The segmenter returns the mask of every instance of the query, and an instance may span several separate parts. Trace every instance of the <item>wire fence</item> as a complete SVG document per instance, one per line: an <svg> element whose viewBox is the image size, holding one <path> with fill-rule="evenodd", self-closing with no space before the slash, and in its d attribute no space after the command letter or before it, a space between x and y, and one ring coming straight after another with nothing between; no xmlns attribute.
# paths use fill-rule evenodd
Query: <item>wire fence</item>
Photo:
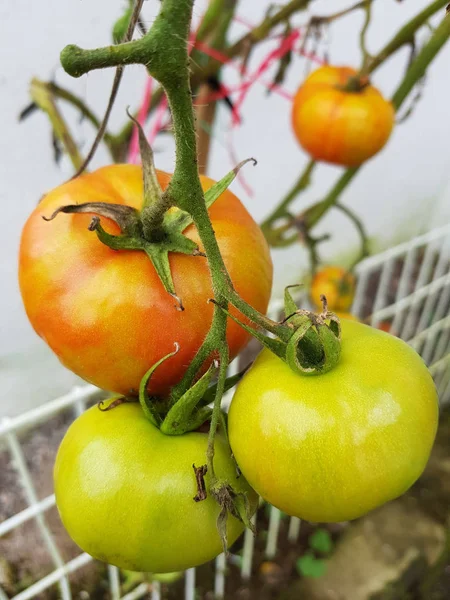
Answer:
<svg viewBox="0 0 450 600"><path fill-rule="evenodd" d="M357 268L358 283L352 312L366 322L389 331L405 340L419 352L429 367L437 387L441 405L450 402L450 224L369 258L359 264ZM52 562L53 569L49 574L34 582L14 596L12 600L28 600L57 585L58 595L64 600L72 599L70 575L94 560L84 552L66 562L48 525L46 513L56 505L54 494L39 499L21 444L22 433L31 431L57 415L70 411L73 418L81 414L98 390L91 385L73 388L69 393L14 418L3 418L0 423L0 444L6 445L12 467L19 477L28 506L0 523L0 539L29 521L34 521ZM227 558L222 554L216 558L212 586L215 599L225 598L228 564L238 566L243 583L251 579L254 563L255 537L246 529L239 555L233 553ZM159 600L161 596L161 583L154 580L138 581L132 590L124 594L120 570L108 565L109 597L113 600L133 600L147 596ZM267 559L274 558L279 547L280 527L282 515L278 509L270 506L264 553ZM194 600L196 596L196 569L188 569L184 575L184 600ZM299 539L301 522L296 518L290 518L286 533L289 542L294 543ZM282 305L281 301L272 303L269 313L276 318ZM0 600L9 598L0 586ZM237 365L230 365L231 374L236 371ZM225 407L230 400L229 395L225 400Z"/></svg>

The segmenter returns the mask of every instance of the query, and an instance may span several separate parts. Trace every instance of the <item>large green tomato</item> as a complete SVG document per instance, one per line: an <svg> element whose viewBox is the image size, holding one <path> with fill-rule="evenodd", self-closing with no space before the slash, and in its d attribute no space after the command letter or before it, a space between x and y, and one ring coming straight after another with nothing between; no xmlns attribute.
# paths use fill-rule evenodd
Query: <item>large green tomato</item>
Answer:
<svg viewBox="0 0 450 600"><path fill-rule="evenodd" d="M216 523L220 508L209 494L206 500L196 503L193 499L197 491L193 465L204 465L207 446L207 434L194 432L179 436L165 436L146 419L139 405L126 403L104 413L96 407L89 409L72 424L62 442L57 455L54 474L57 507L68 533L83 550L98 559L125 569L158 573L180 571L211 560L223 550ZM257 507L257 497L242 477L236 479L236 469L225 440L217 435L214 462L217 476L232 482L236 491L246 492L253 508ZM228 543L232 544L243 531L243 525L231 515L228 519ZM209 479L208 473L204 479L208 489Z"/></svg>
<svg viewBox="0 0 450 600"><path fill-rule="evenodd" d="M235 457L249 483L263 498L288 514L316 522L336 522L354 519L402 494L417 480L426 465L436 433L438 417L438 400L433 380L421 358L404 342L390 335L359 323L342 320L342 352L340 362L333 370L321 376L301 376L296 374L282 361L269 351L263 350L238 386L230 407L228 423L230 443Z"/></svg>

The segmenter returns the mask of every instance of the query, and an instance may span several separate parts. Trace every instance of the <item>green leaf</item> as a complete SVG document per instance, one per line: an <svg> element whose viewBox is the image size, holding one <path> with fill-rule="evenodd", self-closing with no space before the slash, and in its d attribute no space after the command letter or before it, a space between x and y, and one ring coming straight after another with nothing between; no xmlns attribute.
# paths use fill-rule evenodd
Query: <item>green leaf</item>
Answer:
<svg viewBox="0 0 450 600"><path fill-rule="evenodd" d="M249 162L252 161L255 166L257 161L253 158L250 158L245 160L240 163L231 171L225 175L222 179L217 182L210 188L205 192L205 202L208 209L218 198L231 184L242 167Z"/></svg>
<svg viewBox="0 0 450 600"><path fill-rule="evenodd" d="M320 578L325 574L327 566L327 561L320 559L315 558L312 553L308 552L303 556L298 559L296 563L296 568L299 574L305 576L303 577Z"/></svg>
<svg viewBox="0 0 450 600"><path fill-rule="evenodd" d="M147 387L152 375L155 371L163 362L172 357L179 351L179 347L177 343L175 345L175 350L163 357L152 366L141 379L139 391L139 401L146 417L150 420L154 426L159 427L162 420L159 414L154 407L153 399L149 396Z"/></svg>
<svg viewBox="0 0 450 600"><path fill-rule="evenodd" d="M292 288L301 286L301 284L293 284L295 285L290 285L285 288L284 293L284 304L285 318L287 318L298 310L298 307L295 302L289 290Z"/></svg>
<svg viewBox="0 0 450 600"><path fill-rule="evenodd" d="M309 543L310 547L320 553L327 555L332 551L333 547L333 543L331 537L329 533L326 529L318 528L309 538Z"/></svg>
<svg viewBox="0 0 450 600"><path fill-rule="evenodd" d="M207 208L210 208L213 204L230 185L235 178L240 169L251 160L256 165L256 160L252 158L248 158L240 163L231 171L225 175L222 179L210 187L204 194L205 202ZM181 233L187 227L192 223L192 218L186 211L179 210L179 211L166 213L164 220L165 224L168 225L175 226L177 231Z"/></svg>

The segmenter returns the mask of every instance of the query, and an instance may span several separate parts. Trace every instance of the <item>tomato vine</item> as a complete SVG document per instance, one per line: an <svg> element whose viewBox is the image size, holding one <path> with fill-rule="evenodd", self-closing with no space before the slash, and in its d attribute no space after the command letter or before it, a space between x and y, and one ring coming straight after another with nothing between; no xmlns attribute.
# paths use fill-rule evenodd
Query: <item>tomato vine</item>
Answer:
<svg viewBox="0 0 450 600"><path fill-rule="evenodd" d="M118 216L123 220L116 220L122 230L122 236L107 236L96 219L92 226L102 242L116 249L135 247L137 238L152 260L167 290L175 296L175 290L171 288L167 254L169 250L182 252L183 243L178 237L173 247L165 248L165 259L159 258L166 280L158 269L157 260L147 245L157 241L163 227L167 225L163 233L181 233L170 229L165 220L169 208L176 207L187 214L196 227L207 258L212 283L214 308L211 328L181 381L173 388L170 400L171 410L176 407L177 417L166 423L167 434L185 433L191 414L187 409L198 405L211 379L211 368L194 384L206 359L212 355L217 357L218 380L215 386L206 457L211 483L211 493L220 503L223 511L238 514L245 523L249 524L249 515L240 495L235 493L230 482L218 480L214 467L214 440L221 417L221 402L226 383L229 352L226 336L227 318L232 318L281 358L297 373L323 373L333 368L340 358L340 321L325 308L319 316L297 309L288 291L285 296L286 318L282 324L269 320L240 297L234 287L220 251L208 212L208 207L199 177L197 140L191 90L192 83L201 79L195 70L191 77L188 49L188 41L194 0L163 0L160 12L149 31L138 40L130 41L132 32L138 22L142 0L135 3L125 42L88 51L71 44L61 52L61 62L68 75L79 77L93 70L112 67L117 69L108 110L99 127L96 145L103 136L124 66L141 63L160 84L167 97L171 110L176 147L176 162L173 177L164 193L156 185L151 151L141 138L146 198L142 212ZM370 2L359 3L354 8L365 7L366 17L361 35L364 58L359 77L368 75L400 48L410 43L419 27L447 2L436 0L406 26L375 57L366 53L364 37L370 20ZM412 89L423 76L428 66L450 36L450 16L446 15L412 62L392 100L396 110L400 107ZM330 208L337 205L341 193L358 172L359 167L347 170L326 197L312 206L297 218L297 227L313 249L319 240L312 238L311 231ZM293 0L224 52L231 58L265 38L275 25L285 22L295 11L305 9L310 0ZM315 163L311 161L293 189L264 224L267 235L276 244L277 232L286 233L286 225L276 228L276 221L283 216L292 217L287 209L300 192L307 187ZM134 125L129 125L115 139L108 134L107 142L113 155L118 155L117 143L127 139ZM157 418L151 412L149 400L146 396L146 378L139 398L151 421ZM221 65L212 60L200 75L216 74ZM227 175L218 185L217 193L229 186L230 181ZM71 103L76 100L62 90L53 90ZM230 306L236 308L246 320L229 313ZM92 154L92 150L77 173L84 168ZM269 337L254 327L267 331L275 337ZM290 243L291 239L283 237L283 244ZM146 376L151 377L155 364ZM88 111L78 102L83 113ZM221 5L212 3L214 10ZM208 32L208 21L203 32ZM360 223L360 234L365 235Z"/></svg>

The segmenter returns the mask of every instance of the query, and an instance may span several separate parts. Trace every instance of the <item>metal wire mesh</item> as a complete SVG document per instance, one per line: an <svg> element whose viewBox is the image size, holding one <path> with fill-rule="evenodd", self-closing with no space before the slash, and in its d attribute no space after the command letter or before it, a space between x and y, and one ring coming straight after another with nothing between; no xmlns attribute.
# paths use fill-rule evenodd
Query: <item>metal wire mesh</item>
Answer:
<svg viewBox="0 0 450 600"><path fill-rule="evenodd" d="M383 326L409 343L419 352L429 367L435 380L441 404L449 403L450 397L450 225L426 234L368 259L357 266L358 283L352 313L375 326ZM24 455L19 434L26 429L32 429L65 411L71 410L74 418L84 410L87 402L96 391L93 385L75 388L65 395L15 418L3 418L0 424L0 444L5 444L10 454L11 463L21 481L28 506L0 523L0 538L34 519L55 569L14 596L14 600L27 600L37 596L49 588L57 584L62 600L70 600L72 596L69 575L94 560L84 552L67 562L62 557L47 522L46 514L55 504L55 495L50 495L39 501ZM215 597L219 599L225 597L227 560L239 566L242 581L251 579L255 541L252 533L248 529L244 535L240 557L232 554L228 559L222 554L216 558L213 585ZM161 597L161 587L159 581L138 582L132 590L123 595L119 569L108 565L109 596L113 600L132 600L147 596L157 600ZM265 549L265 555L269 560L277 553L280 530L281 512L270 506ZM184 600L195 600L196 569L189 569L184 576ZM300 519L291 517L287 531L288 542L295 543L300 536ZM276 317L282 302L273 302L269 313ZM8 597L0 587L0 600ZM238 367L231 365L230 369L233 373Z"/></svg>

